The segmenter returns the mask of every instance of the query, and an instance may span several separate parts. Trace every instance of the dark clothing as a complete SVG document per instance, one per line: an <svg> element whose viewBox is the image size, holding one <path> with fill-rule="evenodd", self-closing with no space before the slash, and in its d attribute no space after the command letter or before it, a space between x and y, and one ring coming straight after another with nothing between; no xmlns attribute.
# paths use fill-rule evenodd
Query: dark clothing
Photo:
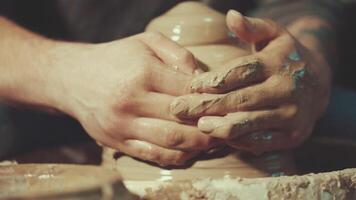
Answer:
<svg viewBox="0 0 356 200"><path fill-rule="evenodd" d="M153 18L160 15L181 1L182 0L151 0L147 1L143 0L106 0L105 2L97 0L79 0L75 1L65 0L55 0L49 1L43 0L33 1L11 0L2 0L5 2L0 9L0 13L8 16L30 28L36 31L49 36L64 38L70 40L89 42L102 42L109 41L128 36L142 32L149 21ZM338 0L223 0L200 0L204 3L224 13L231 9L235 9L243 13L248 14L271 18L284 24L286 24L303 15L311 14L321 16L334 24L340 12L341 5Z"/></svg>

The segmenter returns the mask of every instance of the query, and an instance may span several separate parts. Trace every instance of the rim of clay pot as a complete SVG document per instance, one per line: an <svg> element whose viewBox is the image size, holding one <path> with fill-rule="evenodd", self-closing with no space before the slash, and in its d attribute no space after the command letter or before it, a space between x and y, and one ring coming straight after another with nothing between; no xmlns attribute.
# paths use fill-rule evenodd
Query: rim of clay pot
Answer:
<svg viewBox="0 0 356 200"><path fill-rule="evenodd" d="M96 195L103 196L114 191L111 190L116 186L124 187L121 181L122 179L118 172L115 172L98 166L88 165L60 164L13 164L0 166L0 199L51 199L75 197L80 197ZM45 189L41 189L45 186L49 186ZM18 188L14 188L15 184Z"/></svg>

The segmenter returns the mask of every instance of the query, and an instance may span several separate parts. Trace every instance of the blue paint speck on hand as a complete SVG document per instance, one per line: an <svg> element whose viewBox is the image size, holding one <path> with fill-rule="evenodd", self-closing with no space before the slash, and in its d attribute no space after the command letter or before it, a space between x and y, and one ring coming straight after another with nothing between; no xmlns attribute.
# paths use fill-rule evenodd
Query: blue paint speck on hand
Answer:
<svg viewBox="0 0 356 200"><path fill-rule="evenodd" d="M288 58L293 61L300 61L301 60L301 56L300 55L297 51L293 51L293 52L289 54Z"/></svg>
<svg viewBox="0 0 356 200"><path fill-rule="evenodd" d="M295 71L292 76L293 78L294 83L296 87L302 87L301 80L305 77L306 73L306 70L305 69L302 69Z"/></svg>

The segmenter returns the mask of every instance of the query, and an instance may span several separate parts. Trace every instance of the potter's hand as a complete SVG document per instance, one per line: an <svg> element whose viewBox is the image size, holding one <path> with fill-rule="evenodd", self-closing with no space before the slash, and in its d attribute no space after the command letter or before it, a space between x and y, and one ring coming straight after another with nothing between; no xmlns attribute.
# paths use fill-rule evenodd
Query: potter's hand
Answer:
<svg viewBox="0 0 356 200"><path fill-rule="evenodd" d="M196 151L211 147L211 137L199 131L197 127L180 124L175 117L169 114L169 105L175 96L185 94L195 68L194 58L188 51L161 35L154 33L145 33L117 41L91 46L76 52L68 50L67 59L61 63L65 72L61 82L65 88L65 104L62 109L80 121L84 128L92 137L102 144L119 150L131 156L165 165L176 165L181 164L194 155ZM169 66L179 66L179 71Z"/></svg>
<svg viewBox="0 0 356 200"><path fill-rule="evenodd" d="M320 117L328 102L330 83L330 70L322 56L305 48L283 28L271 21L244 17L235 11L230 11L227 16L227 23L230 30L236 34L238 38L245 40L256 45L258 51L246 57L237 58L218 70L205 73L195 78L192 83L191 90L199 93L178 97L171 105L172 112L181 118L195 118L200 117L198 124L200 130L212 136L220 138L227 139L229 144L237 148L257 152L293 147L299 144L311 134L315 122ZM212 93L210 94L198 94L200 93Z"/></svg>

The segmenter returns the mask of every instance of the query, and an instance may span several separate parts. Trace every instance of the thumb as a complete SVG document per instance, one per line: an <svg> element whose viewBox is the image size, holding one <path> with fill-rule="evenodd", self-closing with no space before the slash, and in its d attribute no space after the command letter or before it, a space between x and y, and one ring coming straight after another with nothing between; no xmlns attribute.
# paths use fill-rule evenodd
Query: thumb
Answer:
<svg viewBox="0 0 356 200"><path fill-rule="evenodd" d="M243 16L242 14L234 10L229 10L227 14L226 21L229 30L233 32L239 38L248 42L253 43L257 43L271 40L277 37L281 32L281 27L274 22L270 20L266 20L257 18L252 18Z"/></svg>

